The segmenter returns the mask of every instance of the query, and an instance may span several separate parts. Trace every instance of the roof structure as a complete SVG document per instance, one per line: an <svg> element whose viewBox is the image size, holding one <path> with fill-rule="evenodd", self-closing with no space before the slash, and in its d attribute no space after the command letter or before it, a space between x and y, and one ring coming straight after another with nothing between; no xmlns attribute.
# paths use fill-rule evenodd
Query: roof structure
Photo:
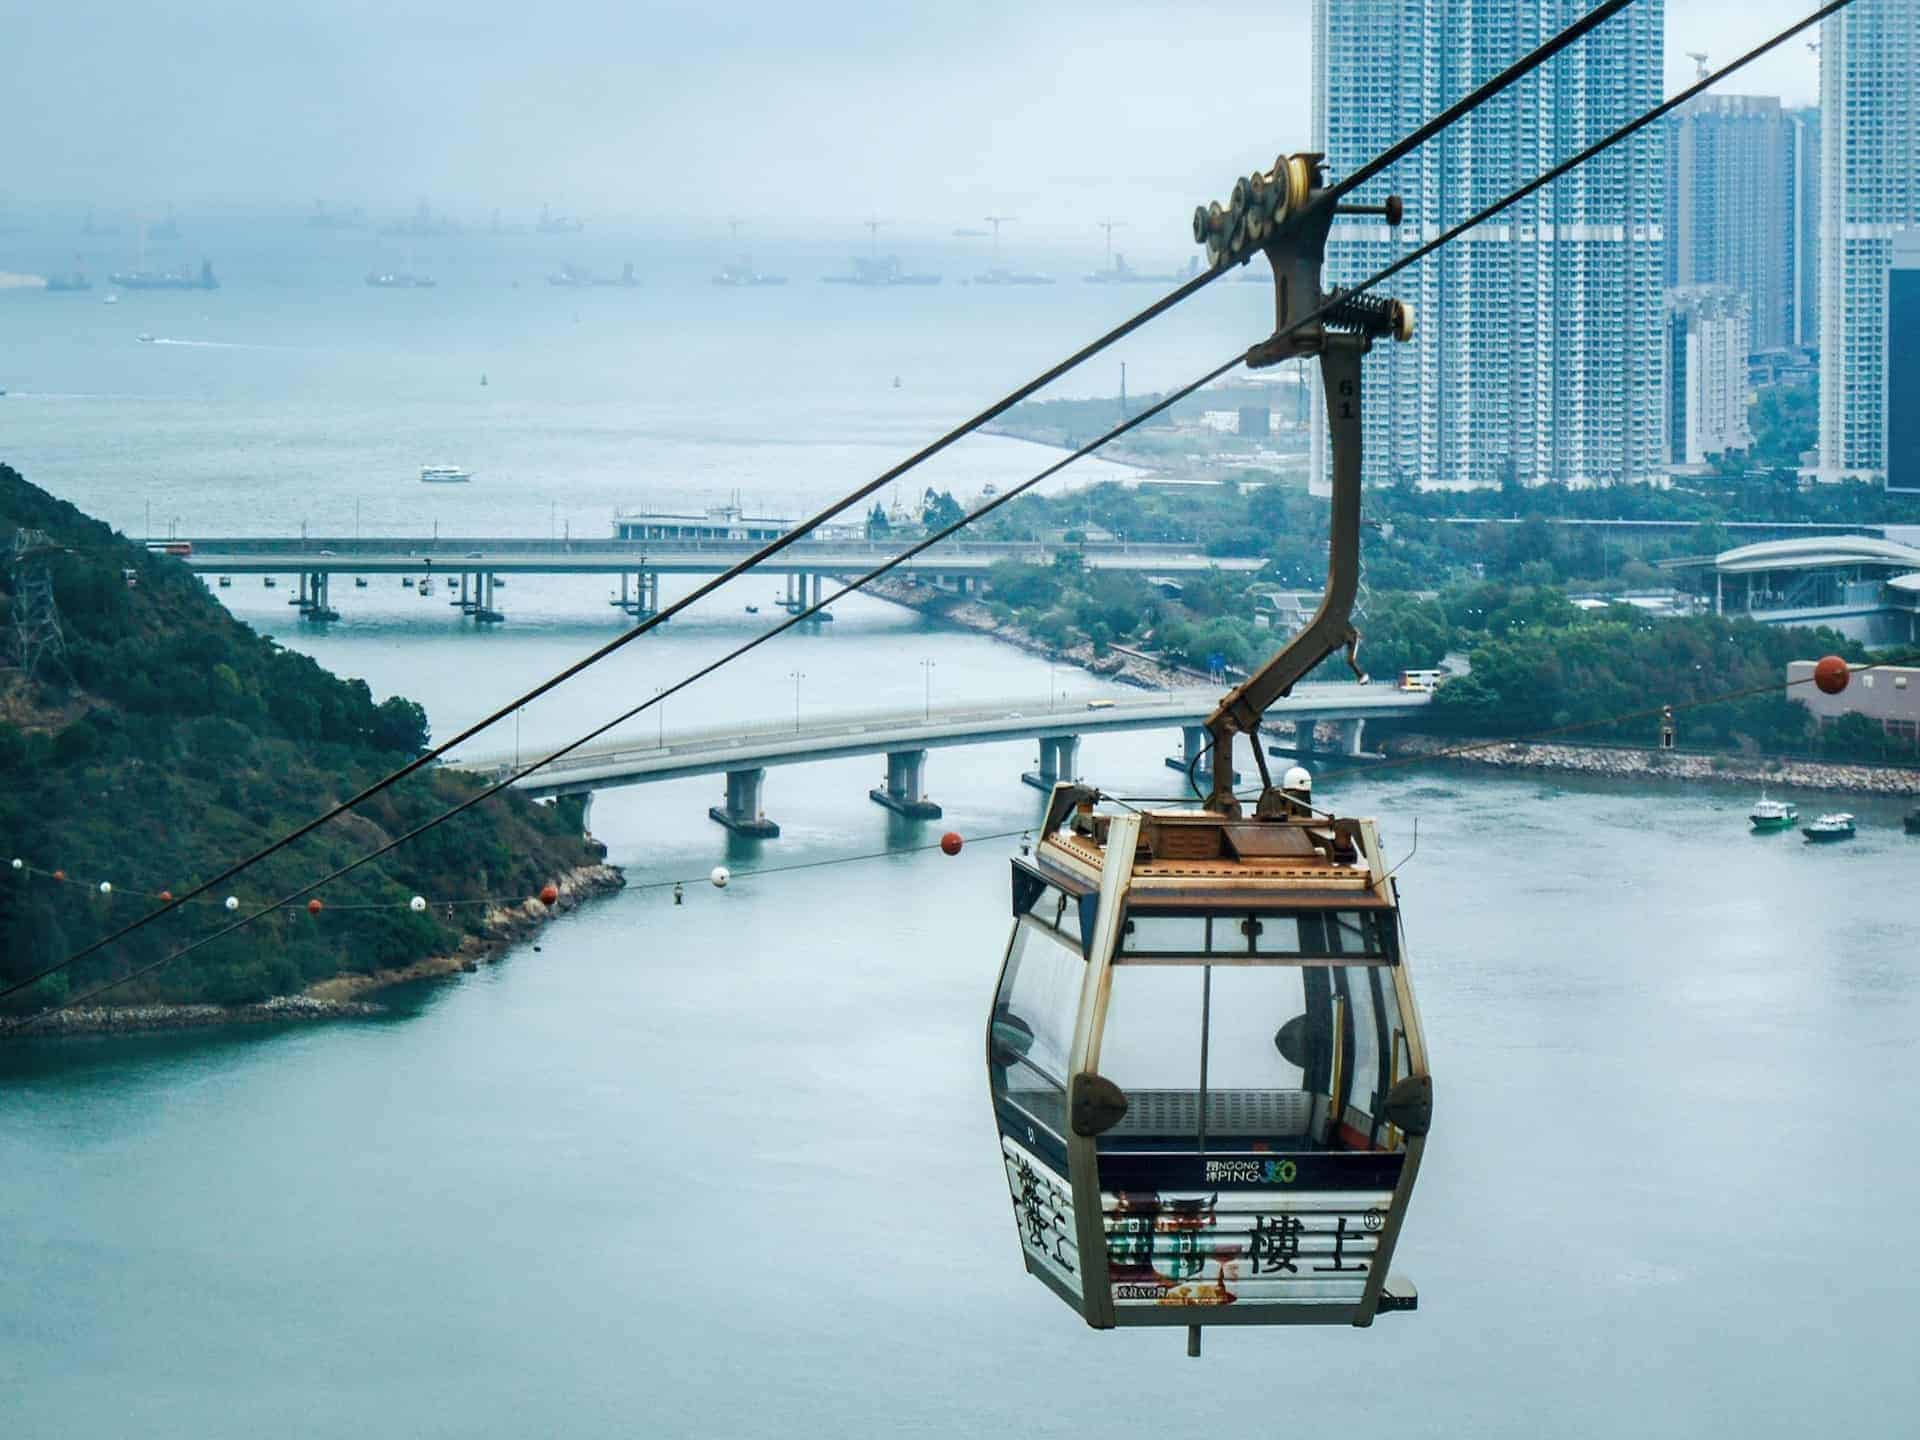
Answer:
<svg viewBox="0 0 1920 1440"><path fill-rule="evenodd" d="M1822 535L1761 542L1721 552L1714 558L1713 567L1721 575L1786 570L1809 570L1845 565L1874 565L1906 571L1920 571L1920 548L1872 537L1853 535Z"/></svg>

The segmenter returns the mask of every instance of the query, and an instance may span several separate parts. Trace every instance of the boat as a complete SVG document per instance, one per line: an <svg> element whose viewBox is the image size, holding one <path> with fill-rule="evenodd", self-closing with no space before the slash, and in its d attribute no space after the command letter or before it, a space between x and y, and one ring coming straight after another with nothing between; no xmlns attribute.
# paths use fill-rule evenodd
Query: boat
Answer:
<svg viewBox="0 0 1920 1440"><path fill-rule="evenodd" d="M756 286L781 286L787 284L787 277L756 271L749 262L724 265L713 277L713 284L729 287Z"/></svg>
<svg viewBox="0 0 1920 1440"><path fill-rule="evenodd" d="M941 278L938 274L911 272L904 269L897 256L891 255L883 258L852 257L852 272L848 274L823 276L823 283L854 285L868 287L927 286L940 284Z"/></svg>
<svg viewBox="0 0 1920 1440"><path fill-rule="evenodd" d="M263 579L263 587L270 589L277 588L277 579L272 576L265 576Z"/></svg>
<svg viewBox="0 0 1920 1440"><path fill-rule="evenodd" d="M67 273L50 275L46 279L45 289L52 292L73 292L86 291L92 288L90 281L84 273L77 271Z"/></svg>
<svg viewBox="0 0 1920 1440"><path fill-rule="evenodd" d="M1002 267L994 267L974 277L971 283L981 285L1012 286L1034 286L1051 285L1055 283L1054 278L1041 273L1020 271Z"/></svg>
<svg viewBox="0 0 1920 1440"><path fill-rule="evenodd" d="M472 473L456 466L444 465L429 465L421 467L419 479L424 483L465 483L471 481Z"/></svg>
<svg viewBox="0 0 1920 1440"><path fill-rule="evenodd" d="M1749 817L1752 830L1757 833L1767 833L1792 829L1797 823L1797 811L1791 803L1768 798L1763 790L1761 798L1753 804Z"/></svg>
<svg viewBox="0 0 1920 1440"><path fill-rule="evenodd" d="M1855 837L1856 832L1854 816L1843 811L1822 815L1801 829L1808 842L1831 842Z"/></svg>
<svg viewBox="0 0 1920 1440"><path fill-rule="evenodd" d="M745 606L745 612L749 614L759 614L759 606L750 604Z"/></svg>
<svg viewBox="0 0 1920 1440"><path fill-rule="evenodd" d="M595 275L591 270L568 264L548 276L548 283L553 286L576 288L631 288L640 285L633 262L626 262L618 277L609 278Z"/></svg>
<svg viewBox="0 0 1920 1440"><path fill-rule="evenodd" d="M1116 252L1109 268L1088 273L1083 278L1086 283L1101 284L1135 284L1174 283L1190 277L1175 273L1156 274L1137 271L1130 266L1123 254Z"/></svg>
<svg viewBox="0 0 1920 1440"><path fill-rule="evenodd" d="M358 576L354 577L354 588L367 588L368 584L368 579L364 576Z"/></svg>
<svg viewBox="0 0 1920 1440"><path fill-rule="evenodd" d="M144 343L153 343L155 338L151 333L143 332L136 337L139 342Z"/></svg>
<svg viewBox="0 0 1920 1440"><path fill-rule="evenodd" d="M123 272L110 275L110 282L123 289L140 290L214 290L220 287L209 262L204 260L197 275L186 270L165 272L139 271Z"/></svg>
<svg viewBox="0 0 1920 1440"><path fill-rule="evenodd" d="M372 271L366 275L365 282L369 287L407 289L435 288L437 282L429 276L407 272L386 272Z"/></svg>
<svg viewBox="0 0 1920 1440"><path fill-rule="evenodd" d="M108 293L103 298L102 303L110 305L119 303L119 296L115 293Z"/></svg>
<svg viewBox="0 0 1920 1440"><path fill-rule="evenodd" d="M413 588L414 584L414 580L410 577L403 577L401 582L404 588Z"/></svg>
<svg viewBox="0 0 1920 1440"><path fill-rule="evenodd" d="M218 588L231 588L231 576L222 575L218 577Z"/></svg>

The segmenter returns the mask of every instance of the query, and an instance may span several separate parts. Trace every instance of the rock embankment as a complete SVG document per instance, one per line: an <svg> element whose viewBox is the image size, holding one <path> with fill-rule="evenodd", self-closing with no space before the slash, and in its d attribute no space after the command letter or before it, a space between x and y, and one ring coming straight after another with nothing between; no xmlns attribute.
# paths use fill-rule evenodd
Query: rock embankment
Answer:
<svg viewBox="0 0 1920 1440"><path fill-rule="evenodd" d="M538 929L555 915L574 908L589 898L623 888L626 879L616 866L596 864L576 868L554 882L560 894L551 908L537 898L490 909L484 918L485 936L467 938L452 954L426 958L404 967L367 974L340 975L312 985L302 994L276 996L248 1005L179 1004L105 1005L50 1011L0 1028L4 1035L26 1037L171 1030L215 1026L374 1017L385 1013L385 1006L358 997L391 985L471 971L498 958L512 942Z"/></svg>
<svg viewBox="0 0 1920 1440"><path fill-rule="evenodd" d="M1444 762L1513 770L1581 774L1635 781L1667 779L1695 783L1765 784L1785 789L1902 797L1920 795L1920 770L1816 761L1529 742L1457 739L1405 734L1388 740L1385 747L1391 756L1431 756Z"/></svg>

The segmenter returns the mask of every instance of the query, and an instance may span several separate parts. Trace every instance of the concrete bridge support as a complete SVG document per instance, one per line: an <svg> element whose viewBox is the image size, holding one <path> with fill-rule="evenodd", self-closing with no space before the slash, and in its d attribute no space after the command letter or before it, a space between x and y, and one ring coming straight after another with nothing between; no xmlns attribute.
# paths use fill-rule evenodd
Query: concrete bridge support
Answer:
<svg viewBox="0 0 1920 1440"><path fill-rule="evenodd" d="M1357 758L1364 754L1363 745L1365 718L1356 718L1338 723L1338 739L1339 753L1350 758Z"/></svg>
<svg viewBox="0 0 1920 1440"><path fill-rule="evenodd" d="M765 771L761 767L727 772L725 805L709 807L709 816L735 834L751 838L778 838L780 826L765 816L762 807L762 787Z"/></svg>
<svg viewBox="0 0 1920 1440"><path fill-rule="evenodd" d="M901 815L915 819L939 819L943 813L941 805L926 799L924 792L925 749L888 753L886 782L884 788L870 789L870 798L877 803Z"/></svg>
<svg viewBox="0 0 1920 1440"><path fill-rule="evenodd" d="M1049 794L1057 782L1077 780L1077 763L1080 740L1078 736L1061 736L1057 737L1042 737L1039 741L1040 750L1037 769L1022 774L1023 782Z"/></svg>
<svg viewBox="0 0 1920 1440"><path fill-rule="evenodd" d="M630 573L623 570L620 574L620 589L617 598L611 599L609 604L638 621L649 618L658 613L658 571L642 569ZM490 574L486 579L487 594L490 598L494 578Z"/></svg>
<svg viewBox="0 0 1920 1440"><path fill-rule="evenodd" d="M1179 752L1166 758L1166 766L1185 775L1190 774L1203 789L1212 786L1212 757L1208 732L1203 725L1182 725L1182 744ZM1237 785L1242 777L1236 769L1231 782Z"/></svg>
<svg viewBox="0 0 1920 1440"><path fill-rule="evenodd" d="M339 620L339 614L330 606L330 574L326 572L302 572L298 578L298 595L291 603L298 605L302 618L318 621Z"/></svg>

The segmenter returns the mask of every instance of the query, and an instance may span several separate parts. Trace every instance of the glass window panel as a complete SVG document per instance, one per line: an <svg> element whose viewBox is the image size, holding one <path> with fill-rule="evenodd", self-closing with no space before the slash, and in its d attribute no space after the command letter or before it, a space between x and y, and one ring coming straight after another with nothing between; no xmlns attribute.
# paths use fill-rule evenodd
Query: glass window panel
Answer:
<svg viewBox="0 0 1920 1440"><path fill-rule="evenodd" d="M1284 1058L1274 1042L1281 1027L1306 1009L1302 969L1298 967L1228 966L1211 968L1211 990L1208 1077L1209 1089L1262 1091L1300 1088L1303 1082L1301 1069Z"/></svg>
<svg viewBox="0 0 1920 1440"><path fill-rule="evenodd" d="M1253 951L1259 954L1299 954L1301 950L1300 922L1298 916L1279 914L1264 914L1252 919L1249 923L1254 928Z"/></svg>
<svg viewBox="0 0 1920 1440"><path fill-rule="evenodd" d="M1207 946L1206 918L1202 916L1168 916L1135 914L1128 920L1122 948L1128 952L1195 955L1205 953Z"/></svg>
<svg viewBox="0 0 1920 1440"><path fill-rule="evenodd" d="M1381 977L1379 971L1370 967L1350 967L1345 971L1346 989L1352 1025L1352 1083L1349 1088L1348 1109L1366 1118L1357 1122L1350 1112L1349 1122L1364 1133L1370 1131L1372 1117L1377 1116L1384 1093L1384 1051L1379 1029L1373 988Z"/></svg>
<svg viewBox="0 0 1920 1440"><path fill-rule="evenodd" d="M1200 1074L1200 1047L1204 966L1128 966L1114 968L1098 1067L1098 1071L1130 1094L1137 1090L1173 1090L1197 1093Z"/></svg>
<svg viewBox="0 0 1920 1440"><path fill-rule="evenodd" d="M1064 1133L1065 1086L1085 967L1079 948L1068 944L1056 933L1026 920L1018 922L1004 978L989 1024L992 1086L1058 1133Z"/></svg>

